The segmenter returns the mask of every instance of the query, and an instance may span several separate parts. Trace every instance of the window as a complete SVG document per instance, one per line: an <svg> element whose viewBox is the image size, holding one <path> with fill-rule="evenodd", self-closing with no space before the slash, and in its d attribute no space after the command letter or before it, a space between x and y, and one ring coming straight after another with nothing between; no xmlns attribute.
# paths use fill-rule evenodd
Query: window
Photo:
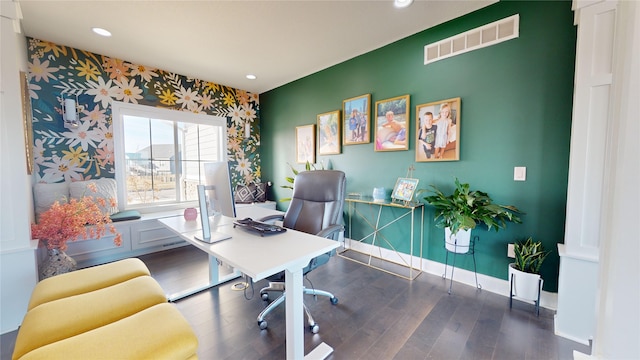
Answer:
<svg viewBox="0 0 640 360"><path fill-rule="evenodd" d="M113 106L114 150L118 188L118 202L121 208L132 209L184 207L186 203L191 203L197 200L196 186L203 180L203 162L226 161L226 118L151 107L142 105L114 102Z"/></svg>

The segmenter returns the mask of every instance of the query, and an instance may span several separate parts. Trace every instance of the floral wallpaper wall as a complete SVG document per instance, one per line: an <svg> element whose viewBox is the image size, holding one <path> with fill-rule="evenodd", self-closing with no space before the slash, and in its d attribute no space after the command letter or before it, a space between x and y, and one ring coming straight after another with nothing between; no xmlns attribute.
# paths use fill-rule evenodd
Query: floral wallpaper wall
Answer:
<svg viewBox="0 0 640 360"><path fill-rule="evenodd" d="M29 92L33 109L34 169L33 174L38 182L51 183L65 181L74 181L104 177L114 177L114 147L111 111L111 100L164 108L226 117L228 128L228 158L231 164L233 184L247 184L251 182L260 182L260 158L258 153L260 112L258 95L241 90L165 71L32 38L27 38L29 65ZM80 124L78 128L68 129L64 127L62 119L63 98L76 98L83 109L79 114ZM248 122L251 128L250 138L244 138L244 127Z"/></svg>

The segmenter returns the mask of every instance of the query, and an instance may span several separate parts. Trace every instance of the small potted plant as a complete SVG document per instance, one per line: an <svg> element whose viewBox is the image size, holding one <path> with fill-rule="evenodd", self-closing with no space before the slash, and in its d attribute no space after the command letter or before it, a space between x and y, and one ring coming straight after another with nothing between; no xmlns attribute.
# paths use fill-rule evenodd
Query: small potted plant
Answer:
<svg viewBox="0 0 640 360"><path fill-rule="evenodd" d="M505 228L508 222L521 223L520 218L515 214L520 212L515 206L495 204L487 193L477 190L471 190L469 184L461 183L456 177L455 182L456 188L452 194L446 195L432 184L431 191L432 195L424 197L425 201L435 209L434 219L436 226L445 229L445 245L447 250L459 253L466 253L469 249L469 245L471 237L471 230L481 223L487 226L489 230L493 229L497 231Z"/></svg>
<svg viewBox="0 0 640 360"><path fill-rule="evenodd" d="M515 296L519 298L539 303L539 297L543 282L539 272L542 264L551 251L545 251L543 245L540 241L535 241L530 237L525 240L514 242L515 263L509 264L509 280L511 284L511 297Z"/></svg>
<svg viewBox="0 0 640 360"><path fill-rule="evenodd" d="M285 179L288 184L286 185L281 185L281 189L282 188L293 190L293 186L295 179L295 178L299 173L301 171L296 170L291 164L287 163L287 164L293 172L293 176L289 176L285 177ZM324 170L324 164L321 164L321 165L320 169L317 169L315 165L310 163L308 160L305 164L305 168L304 171L320 170ZM282 202L290 201L292 199L289 197L285 198L279 200Z"/></svg>

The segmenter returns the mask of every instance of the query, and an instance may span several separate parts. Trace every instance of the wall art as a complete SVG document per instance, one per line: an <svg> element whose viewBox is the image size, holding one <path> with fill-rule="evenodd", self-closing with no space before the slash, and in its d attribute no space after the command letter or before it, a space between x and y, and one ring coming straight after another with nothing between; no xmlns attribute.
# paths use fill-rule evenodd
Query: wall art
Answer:
<svg viewBox="0 0 640 360"><path fill-rule="evenodd" d="M398 97L377 101L375 105L375 136L375 151L391 151L408 150L409 122L409 95L405 95Z"/></svg>
<svg viewBox="0 0 640 360"><path fill-rule="evenodd" d="M417 162L442 161L456 161L460 158L459 154L460 120L460 107L461 101L459 97L450 99L418 105L416 108L416 154L415 158Z"/></svg>
<svg viewBox="0 0 640 360"><path fill-rule="evenodd" d="M19 72L22 100L22 108L24 132L25 148L27 170L27 174L31 175L33 170L33 143L32 116L31 100L30 97L28 83L28 75L24 72Z"/></svg>
<svg viewBox="0 0 640 360"><path fill-rule="evenodd" d="M306 163L308 162L312 164L315 163L315 124L310 124L312 125L297 126L295 134L296 148L296 163Z"/></svg>
<svg viewBox="0 0 640 360"><path fill-rule="evenodd" d="M370 118L371 98L371 94L367 94L347 99L343 101L343 141L344 145L361 144L370 143L371 132L370 131Z"/></svg>
<svg viewBox="0 0 640 360"><path fill-rule="evenodd" d="M329 112L317 115L318 137L318 153L321 155L340 154L341 150L340 135L340 110Z"/></svg>

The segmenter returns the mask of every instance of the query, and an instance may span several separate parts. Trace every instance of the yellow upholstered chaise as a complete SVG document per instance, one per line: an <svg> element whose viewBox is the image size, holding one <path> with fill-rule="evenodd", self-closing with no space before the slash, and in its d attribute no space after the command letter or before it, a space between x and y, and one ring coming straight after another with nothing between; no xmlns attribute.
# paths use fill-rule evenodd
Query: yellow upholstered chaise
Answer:
<svg viewBox="0 0 640 360"><path fill-rule="evenodd" d="M34 290L28 311L19 330L12 359L195 359L198 342L192 329L174 305L168 303L161 287L150 275L144 263L137 259L128 259L114 263L93 267L46 279L39 283Z"/></svg>
<svg viewBox="0 0 640 360"><path fill-rule="evenodd" d="M31 296L28 308L30 310L40 304L69 296L81 294L106 287L140 276L150 276L150 272L144 263L140 259L134 258L130 258L119 261L89 268L60 275L42 280L34 289Z"/></svg>
<svg viewBox="0 0 640 360"><path fill-rule="evenodd" d="M37 359L90 359L94 360L135 359L197 359L195 351L197 347L197 340L193 334L189 325L180 313L172 304L164 303L146 309L129 317L70 338L41 347L28 353L20 359L26 360ZM145 324L144 330L140 328L139 324Z"/></svg>

